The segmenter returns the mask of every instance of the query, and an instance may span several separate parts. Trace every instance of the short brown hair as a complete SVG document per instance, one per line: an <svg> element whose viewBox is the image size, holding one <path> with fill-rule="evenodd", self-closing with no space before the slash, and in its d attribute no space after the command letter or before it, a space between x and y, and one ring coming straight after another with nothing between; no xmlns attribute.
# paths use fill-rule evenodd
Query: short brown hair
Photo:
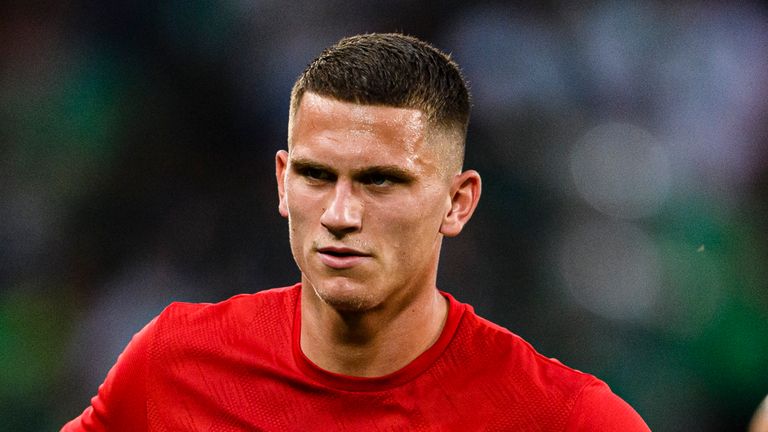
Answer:
<svg viewBox="0 0 768 432"><path fill-rule="evenodd" d="M449 55L414 37L394 33L357 35L345 38L325 50L308 66L295 83L291 95L290 115L294 116L304 93L309 92L343 101L366 105L380 105L416 109L424 112L431 124L454 129L460 133L463 140L466 135L470 109L469 94L466 83L457 65Z"/></svg>

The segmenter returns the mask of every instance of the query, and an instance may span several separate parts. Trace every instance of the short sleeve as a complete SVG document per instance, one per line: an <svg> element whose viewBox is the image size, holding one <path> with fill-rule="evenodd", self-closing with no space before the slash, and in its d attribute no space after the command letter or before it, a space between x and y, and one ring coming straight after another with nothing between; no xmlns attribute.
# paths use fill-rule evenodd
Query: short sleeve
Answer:
<svg viewBox="0 0 768 432"><path fill-rule="evenodd" d="M91 399L91 404L81 415L64 425L60 432L69 432L124 431L139 432L147 430L146 397L146 387L148 350L152 332L157 318L155 318L140 331L135 334L106 376L105 380L99 387L97 395Z"/></svg>
<svg viewBox="0 0 768 432"><path fill-rule="evenodd" d="M574 406L565 429L566 432L587 431L611 431L634 432L646 432L651 431L638 413L627 403L611 391L603 381L596 380L586 385L581 392Z"/></svg>

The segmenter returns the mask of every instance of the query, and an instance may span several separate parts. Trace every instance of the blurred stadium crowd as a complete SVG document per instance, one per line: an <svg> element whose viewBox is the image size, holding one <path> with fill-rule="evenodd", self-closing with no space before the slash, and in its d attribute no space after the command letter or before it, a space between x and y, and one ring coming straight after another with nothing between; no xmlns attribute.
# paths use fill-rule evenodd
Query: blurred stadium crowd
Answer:
<svg viewBox="0 0 768 432"><path fill-rule="evenodd" d="M601 377L638 410L654 431L742 431L768 388L768 9L760 2L546 2L521 7L498 1L376 1L172 0L160 2L7 2L0 6L0 431L52 431L83 409L130 336L171 301L218 301L238 293L291 284L299 279L288 248L286 223L278 215L273 169L274 151L285 147L288 98L292 82L319 50L348 34L399 30L425 39L450 52L463 68L474 97L466 164L483 175L484 193L477 214L463 235L446 243L438 285L486 316L528 339L544 354Z"/></svg>

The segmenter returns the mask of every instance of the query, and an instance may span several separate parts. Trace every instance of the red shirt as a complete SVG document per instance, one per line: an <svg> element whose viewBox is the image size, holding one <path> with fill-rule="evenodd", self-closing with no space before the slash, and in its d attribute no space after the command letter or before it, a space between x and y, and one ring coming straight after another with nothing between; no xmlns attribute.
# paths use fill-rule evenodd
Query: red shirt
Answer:
<svg viewBox="0 0 768 432"><path fill-rule="evenodd" d="M387 376L372 378L344 376L319 369L300 350L300 284L253 294L242 294L217 304L174 303L133 337L84 413L64 426L63 431L409 431L649 431L639 415L597 378L566 367L556 360L542 357L527 343L509 331L477 316L471 307L444 294L450 301L449 313L442 334L433 346L405 367Z"/></svg>

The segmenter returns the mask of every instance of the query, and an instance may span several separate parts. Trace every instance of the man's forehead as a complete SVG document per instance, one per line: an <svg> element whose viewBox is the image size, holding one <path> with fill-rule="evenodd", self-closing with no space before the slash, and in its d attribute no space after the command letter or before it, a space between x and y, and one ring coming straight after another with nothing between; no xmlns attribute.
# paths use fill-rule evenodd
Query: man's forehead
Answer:
<svg viewBox="0 0 768 432"><path fill-rule="evenodd" d="M341 101L308 93L303 99L293 121L292 130L293 141L327 140L354 141L387 144L402 144L408 148L420 143L424 140L427 130L426 118L420 110L370 105L363 105Z"/></svg>
<svg viewBox="0 0 768 432"><path fill-rule="evenodd" d="M304 117L308 117L315 121L322 119L329 121L337 121L346 123L351 127L369 128L378 125L395 126L412 130L426 130L428 123L426 114L419 109L365 104L343 101L330 97L319 95L308 91L303 96L295 113L294 122Z"/></svg>

